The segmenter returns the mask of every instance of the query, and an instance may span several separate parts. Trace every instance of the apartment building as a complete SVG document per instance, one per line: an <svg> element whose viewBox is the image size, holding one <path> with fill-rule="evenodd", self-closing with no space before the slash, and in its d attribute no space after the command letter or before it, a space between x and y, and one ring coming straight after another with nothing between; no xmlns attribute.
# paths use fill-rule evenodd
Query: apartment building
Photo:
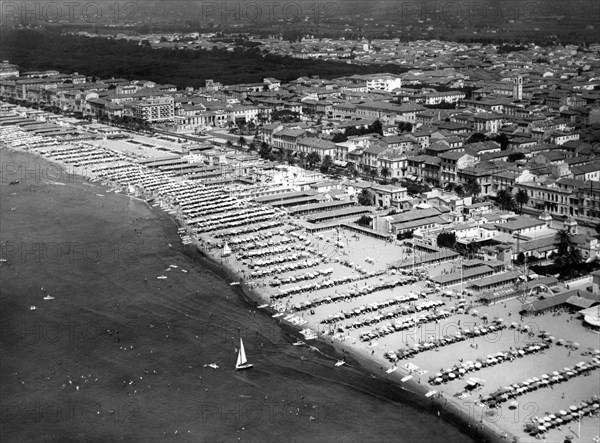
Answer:
<svg viewBox="0 0 600 443"><path fill-rule="evenodd" d="M133 116L137 119L151 123L173 121L174 117L174 99L169 96L164 96L162 97L158 97L146 98L132 104Z"/></svg>

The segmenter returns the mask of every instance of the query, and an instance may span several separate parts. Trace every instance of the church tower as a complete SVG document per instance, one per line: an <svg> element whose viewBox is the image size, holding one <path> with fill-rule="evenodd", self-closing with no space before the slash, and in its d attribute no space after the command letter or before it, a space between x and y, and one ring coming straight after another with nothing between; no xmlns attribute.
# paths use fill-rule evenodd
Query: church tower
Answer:
<svg viewBox="0 0 600 443"><path fill-rule="evenodd" d="M520 75L513 79L513 99L516 100L522 100L523 96L523 77Z"/></svg>

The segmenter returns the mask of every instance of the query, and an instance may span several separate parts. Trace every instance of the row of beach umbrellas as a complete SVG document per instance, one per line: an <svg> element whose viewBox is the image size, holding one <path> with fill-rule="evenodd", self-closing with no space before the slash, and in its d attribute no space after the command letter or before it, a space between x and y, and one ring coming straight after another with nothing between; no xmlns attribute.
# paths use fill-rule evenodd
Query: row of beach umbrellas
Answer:
<svg viewBox="0 0 600 443"><path fill-rule="evenodd" d="M537 417L525 425L525 432L533 436L545 433L551 429L568 424L573 421L578 421L587 416L591 416L599 413L600 409L600 403L596 397L589 400L580 402L579 405L572 405L565 410L561 410L555 413L549 414L542 417Z"/></svg>
<svg viewBox="0 0 600 443"><path fill-rule="evenodd" d="M505 361L509 361L515 358L521 358L528 355L537 353L549 347L548 343L540 343L531 345L521 348L517 347L508 351L500 351L494 354L489 355L485 358L477 358L475 362L469 361L461 363L437 373L429 379L429 383L436 385L443 384L465 375L466 373L480 370L486 367L495 365Z"/></svg>
<svg viewBox="0 0 600 443"><path fill-rule="evenodd" d="M391 323L380 328L363 333L360 336L360 340L364 342L372 340L376 338L381 337L397 332L413 328L418 325L434 322L449 317L451 313L444 311L434 313L430 313L416 318L410 318L401 322Z"/></svg>
<svg viewBox="0 0 600 443"><path fill-rule="evenodd" d="M600 359L595 358L591 361L587 362L580 362L571 368L567 367L561 370L554 371L551 373L528 379L522 382L507 386L500 389L486 397L482 398L481 402L490 406L494 406L509 399L522 395L527 392L541 388L547 387L554 384L562 383L572 378L586 374L600 367Z"/></svg>
<svg viewBox="0 0 600 443"><path fill-rule="evenodd" d="M394 353L395 357L392 359L388 352L387 356L388 360L394 362L398 360L410 358L419 353L433 349L448 346L452 344L474 338L478 336L483 336L497 332L507 328L506 326L500 323L496 323L498 324L486 326L485 328L461 329L455 335L447 335L431 340L422 340L411 347L406 349L401 349Z"/></svg>
<svg viewBox="0 0 600 443"><path fill-rule="evenodd" d="M423 311L434 310L446 304L445 302L440 300L429 300L422 303L405 306L401 306L392 311L374 316L361 321L357 321L351 324L346 326L346 329L355 329L393 319L401 316L408 315Z"/></svg>

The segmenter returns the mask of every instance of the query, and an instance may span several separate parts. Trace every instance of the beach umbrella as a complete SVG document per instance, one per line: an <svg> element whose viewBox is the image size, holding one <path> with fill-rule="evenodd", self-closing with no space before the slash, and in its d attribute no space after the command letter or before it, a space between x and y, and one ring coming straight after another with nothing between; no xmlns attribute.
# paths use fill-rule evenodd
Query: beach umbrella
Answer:
<svg viewBox="0 0 600 443"><path fill-rule="evenodd" d="M566 416L568 414L567 411L563 410L560 410L559 413L561 416Z"/></svg>
<svg viewBox="0 0 600 443"><path fill-rule="evenodd" d="M571 345L575 348L579 348L580 346L580 344L576 342L575 342Z"/></svg>

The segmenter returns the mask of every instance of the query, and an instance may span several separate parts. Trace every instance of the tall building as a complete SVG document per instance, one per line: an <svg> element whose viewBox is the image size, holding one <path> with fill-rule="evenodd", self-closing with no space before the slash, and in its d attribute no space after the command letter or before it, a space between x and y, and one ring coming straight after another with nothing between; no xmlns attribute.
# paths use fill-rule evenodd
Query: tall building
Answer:
<svg viewBox="0 0 600 443"><path fill-rule="evenodd" d="M133 104L133 116L138 119L151 123L169 121L173 120L174 116L174 99L168 95L164 97L157 97L147 98Z"/></svg>
<svg viewBox="0 0 600 443"><path fill-rule="evenodd" d="M518 100L522 100L523 96L523 77L520 75L513 79L513 99Z"/></svg>

